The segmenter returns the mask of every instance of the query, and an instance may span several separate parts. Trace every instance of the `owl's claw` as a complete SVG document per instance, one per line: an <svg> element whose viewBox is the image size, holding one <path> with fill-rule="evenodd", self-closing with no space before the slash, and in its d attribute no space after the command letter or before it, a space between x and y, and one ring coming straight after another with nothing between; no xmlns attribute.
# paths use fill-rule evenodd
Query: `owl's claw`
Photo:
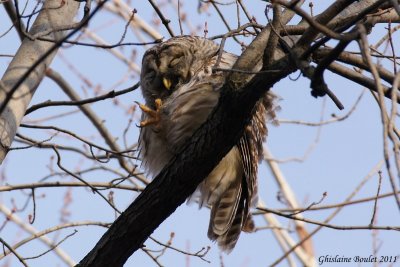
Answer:
<svg viewBox="0 0 400 267"><path fill-rule="evenodd" d="M161 119L160 115L162 104L162 100L158 98L155 101L155 110L143 104L137 103L138 104L140 109L150 117L140 122L140 127L144 127L155 124L158 124Z"/></svg>

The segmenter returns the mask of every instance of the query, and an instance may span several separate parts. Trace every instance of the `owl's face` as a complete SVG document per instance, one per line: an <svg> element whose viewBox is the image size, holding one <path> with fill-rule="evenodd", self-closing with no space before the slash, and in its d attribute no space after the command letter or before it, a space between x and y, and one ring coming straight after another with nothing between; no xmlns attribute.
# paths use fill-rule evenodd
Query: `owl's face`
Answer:
<svg viewBox="0 0 400 267"><path fill-rule="evenodd" d="M170 39L148 50L145 54L142 62L141 85L143 94L147 104L151 106L156 98L160 98L163 100L172 94L178 88L182 85L188 83L197 72L206 65L211 57L215 56L220 47L212 41L204 38L192 36L178 36Z"/></svg>
<svg viewBox="0 0 400 267"><path fill-rule="evenodd" d="M149 103L153 102L155 98L159 98L164 99L174 92L175 89L180 85L187 83L191 77L191 71L190 71L193 55L184 50L182 46L177 44L165 44L154 47L146 52L143 58L142 64L141 83L142 89L144 96Z"/></svg>

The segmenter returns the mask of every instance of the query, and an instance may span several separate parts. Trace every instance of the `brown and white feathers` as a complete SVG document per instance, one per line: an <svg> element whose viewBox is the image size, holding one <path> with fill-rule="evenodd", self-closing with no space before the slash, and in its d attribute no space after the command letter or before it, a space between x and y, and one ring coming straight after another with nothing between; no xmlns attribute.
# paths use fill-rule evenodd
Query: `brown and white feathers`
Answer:
<svg viewBox="0 0 400 267"><path fill-rule="evenodd" d="M139 140L140 153L145 167L151 174L157 175L170 159L179 152L181 148L199 126L205 122L210 113L217 104L221 88L225 81L227 73L220 71L213 72L212 68L218 59L219 45L205 38L188 36L181 36L172 38L148 50L143 57L142 65L141 86L146 106L157 111L158 116L156 122L142 128ZM257 197L257 172L258 162L262 154L262 143L267 133L265 122L268 113L272 114L272 96L268 94L258 103L250 123L246 128L243 136L199 186L197 190L200 194L199 204L212 206L208 234L209 238L217 241L220 248L228 252L233 249L239 237L241 231L251 231L255 228L250 213L251 206L255 204ZM218 67L230 69L236 61L237 56L224 51ZM149 113L144 112L142 120L149 120ZM157 108L156 99L161 103L161 107Z"/></svg>

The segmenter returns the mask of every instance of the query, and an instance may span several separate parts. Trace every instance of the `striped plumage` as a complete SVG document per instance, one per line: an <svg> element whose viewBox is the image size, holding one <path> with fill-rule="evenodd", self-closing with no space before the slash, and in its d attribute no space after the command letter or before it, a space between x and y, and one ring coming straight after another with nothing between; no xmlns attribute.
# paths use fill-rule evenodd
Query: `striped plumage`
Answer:
<svg viewBox="0 0 400 267"><path fill-rule="evenodd" d="M141 80L141 87L145 102L143 117L144 121L139 140L140 153L145 167L151 174L156 175L181 148L199 126L205 121L212 110L217 104L221 88L225 81L227 72L217 71L213 73L212 68L217 61L219 46L210 40L200 37L183 36L172 38L148 50L143 57ZM257 173L258 161L262 154L262 144L267 132L265 123L267 114L273 117L272 104L272 96L267 94L257 105L250 124L246 128L243 136L239 141L198 187L200 205L211 205L211 213L208 234L209 238L217 241L220 248L228 252L233 249L239 237L241 231L253 231L254 223L250 215L250 208L257 200ZM231 68L236 61L237 56L224 51L218 67L223 68ZM146 108L157 110L156 99L160 99L161 107L157 112L157 119L151 118L151 113Z"/></svg>

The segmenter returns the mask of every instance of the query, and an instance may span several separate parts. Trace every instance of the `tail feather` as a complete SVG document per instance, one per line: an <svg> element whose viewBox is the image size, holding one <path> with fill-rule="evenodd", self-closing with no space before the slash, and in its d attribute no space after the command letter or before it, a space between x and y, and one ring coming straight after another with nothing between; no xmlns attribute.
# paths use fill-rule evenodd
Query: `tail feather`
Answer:
<svg viewBox="0 0 400 267"><path fill-rule="evenodd" d="M222 196L218 201L218 202L213 205L211 214L210 223L211 230L214 234L219 236L225 234L231 226L235 218L238 209L239 201L238 195L240 197L242 189L241 186L237 186L235 183L226 190Z"/></svg>
<svg viewBox="0 0 400 267"><path fill-rule="evenodd" d="M244 214L243 213L243 205L239 205L236 215L233 221L231 226L224 235L219 236L217 240L218 244L221 249L227 253L231 252L235 246L239 238L242 228ZM243 204L243 201L242 203L239 204Z"/></svg>
<svg viewBox="0 0 400 267"><path fill-rule="evenodd" d="M212 207L208 232L208 237L212 240L216 240L220 249L228 253L235 247L245 222L249 221L245 216L246 199L245 194L242 190L242 183L237 184L232 184L221 197Z"/></svg>

